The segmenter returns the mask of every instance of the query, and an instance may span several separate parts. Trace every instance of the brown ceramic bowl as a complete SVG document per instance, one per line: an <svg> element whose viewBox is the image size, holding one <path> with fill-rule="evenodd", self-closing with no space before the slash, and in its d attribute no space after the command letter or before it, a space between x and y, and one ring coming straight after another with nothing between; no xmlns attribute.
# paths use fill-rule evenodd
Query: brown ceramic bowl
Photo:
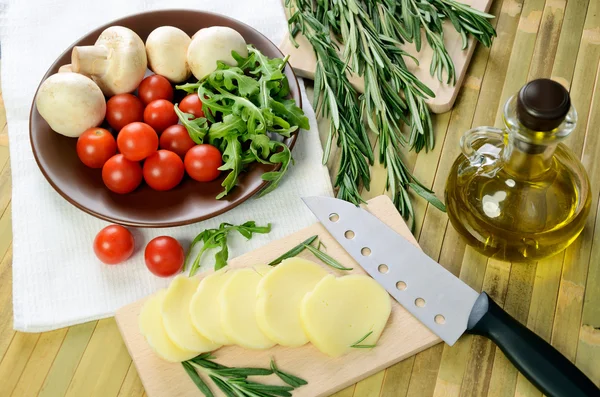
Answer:
<svg viewBox="0 0 600 397"><path fill-rule="evenodd" d="M208 183L199 183L186 176L180 185L171 191L163 192L154 191L144 184L132 193L121 195L113 193L104 186L101 176L101 170L87 168L79 159L76 153L76 139L63 136L52 131L37 109L34 100L30 115L30 139L35 158L43 174L55 190L69 202L85 212L102 219L120 224L139 227L167 227L184 225L208 219L235 207L259 192L267 184L261 178L262 173L279 168L256 163L240 176L237 186L223 199L215 200L216 195L222 191L221 183L225 177L226 172L216 180ZM275 44L252 27L233 19L213 13L188 10L162 10L139 14L116 20L91 32L77 41L54 62L42 80L57 72L59 67L70 62L71 49L75 46L92 45L103 30L112 25L120 25L132 29L145 41L150 32L160 26L169 25L178 27L191 36L199 29L212 26L228 26L238 31L248 43L252 44L269 57L284 57ZM290 84L291 95L298 105L302 106L300 92L297 80L289 63L284 70ZM297 137L296 133L284 141L291 149Z"/></svg>

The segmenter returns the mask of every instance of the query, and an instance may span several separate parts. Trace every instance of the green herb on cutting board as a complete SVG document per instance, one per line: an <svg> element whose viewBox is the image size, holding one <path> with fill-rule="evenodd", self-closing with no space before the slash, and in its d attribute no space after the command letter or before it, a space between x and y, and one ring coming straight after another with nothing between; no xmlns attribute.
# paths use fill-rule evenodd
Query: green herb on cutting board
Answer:
<svg viewBox="0 0 600 397"><path fill-rule="evenodd" d="M320 249L321 246L326 246L320 241L318 241L318 235L313 235L304 241L272 261L267 265L271 266L275 266L282 262L283 260L295 257L305 250L305 249L309 251L325 264L338 270L348 271L354 269L345 267L332 257ZM318 247L316 248L310 244L317 240L318 242Z"/></svg>
<svg viewBox="0 0 600 397"><path fill-rule="evenodd" d="M197 371L198 371L209 377L219 389L228 397L273 397L280 396L285 397L292 396L291 391L308 383L305 380L282 371L278 368L272 359L270 368L237 368L227 367L212 361L215 357L209 353L205 353L187 361L181 363L192 380L206 397L215 397L206 383L200 376ZM288 385L287 386L271 385L264 384L248 379L249 376L267 376L275 374Z"/></svg>
<svg viewBox="0 0 600 397"><path fill-rule="evenodd" d="M374 331L371 331L369 332L350 346L350 347L355 348L373 348L377 346L375 344L367 345L361 345L360 343L362 342L370 336L373 332Z"/></svg>
<svg viewBox="0 0 600 397"><path fill-rule="evenodd" d="M288 59L275 58L271 59L249 44L248 49L248 57L245 58L234 52L232 54L238 66L231 66L219 61L217 69L199 82L176 86L176 88L191 93L196 93L202 102L205 118L192 119L192 116L182 112L176 106L175 111L194 142L199 144L208 142L220 150L224 163L218 170L229 172L222 183L224 189L216 198L223 198L234 188L240 175L249 164L256 162L271 165L279 165L279 170L263 173L262 179L271 183L260 192L260 196L267 194L276 188L284 176L293 160L289 146L274 137L289 138L293 132L301 128L306 130L310 128L308 119L292 99L286 99L290 92L288 80L283 71Z"/></svg>
<svg viewBox="0 0 600 397"><path fill-rule="evenodd" d="M469 34L488 47L496 33L489 21L493 16L453 0L349 0L345 1L329 0L314 2L307 0L286 0L285 4L291 16L288 21L291 39L295 43L294 36L301 32L312 46L317 58L314 89L318 114L331 117L332 123L324 153L324 163L328 160L334 138L341 151L340 169L334 183L340 198L357 204L363 201L359 192L361 185L369 191L370 177L367 164L372 164L374 156L361 120L364 111L368 125L378 136L379 160L387 170L387 181L386 185L398 210L414 226L414 214L409 193L410 188L441 210L445 209L443 203L411 174L400 153L403 146L415 151L428 150L434 148L434 132L430 111L425 102L435 94L409 71L405 61L416 61L400 47L404 42L414 42L417 50L421 50L421 32L424 31L426 39L434 51L429 71L442 81L444 72L448 83L453 84L455 80L454 64L445 47L442 26L443 20L448 19L460 34L465 48ZM347 70L364 78L365 93L359 96L348 82ZM345 46L341 56L337 53L338 45L330 36L334 37ZM405 123L409 128L408 137L400 128Z"/></svg>
<svg viewBox="0 0 600 397"><path fill-rule="evenodd" d="M265 234L271 232L271 225L270 223L265 226L257 226L255 221L248 221L243 224L238 226L227 223L221 223L218 229L206 229L195 237L190 246L184 264L183 271L185 271L193 249L198 243L202 242L203 244L190 268L189 276L193 276L198 271L202 256L206 250L215 248L220 250L215 253L215 263L214 267L215 271L225 267L227 263L229 253L227 243L227 238L230 232L234 231L238 232L247 239L251 239L254 233Z"/></svg>

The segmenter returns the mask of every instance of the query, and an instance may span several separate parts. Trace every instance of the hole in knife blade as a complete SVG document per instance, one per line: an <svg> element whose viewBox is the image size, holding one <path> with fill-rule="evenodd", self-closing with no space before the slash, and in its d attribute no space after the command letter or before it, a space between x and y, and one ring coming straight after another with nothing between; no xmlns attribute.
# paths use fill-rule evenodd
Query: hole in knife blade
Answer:
<svg viewBox="0 0 600 397"><path fill-rule="evenodd" d="M389 269L388 265L382 264L378 266L378 271L383 274L388 273Z"/></svg>
<svg viewBox="0 0 600 397"><path fill-rule="evenodd" d="M396 288L401 291L405 290L407 288L407 284L403 281L398 281L396 284Z"/></svg>
<svg viewBox="0 0 600 397"><path fill-rule="evenodd" d="M364 256L369 256L371 253L371 249L367 247L363 247L361 250L361 254Z"/></svg>
<svg viewBox="0 0 600 397"><path fill-rule="evenodd" d="M415 305L418 307L424 307L426 305L426 301L422 298L417 298L415 301Z"/></svg>
<svg viewBox="0 0 600 397"><path fill-rule="evenodd" d="M445 324L445 317L443 315L439 314L434 317L434 321L438 324L442 325Z"/></svg>
<svg viewBox="0 0 600 397"><path fill-rule="evenodd" d="M333 213L329 215L329 220L332 222L337 222L339 219L339 215L337 213Z"/></svg>
<svg viewBox="0 0 600 397"><path fill-rule="evenodd" d="M347 230L344 234L344 235L346 238L347 239L353 239L355 237L355 233L351 230Z"/></svg>

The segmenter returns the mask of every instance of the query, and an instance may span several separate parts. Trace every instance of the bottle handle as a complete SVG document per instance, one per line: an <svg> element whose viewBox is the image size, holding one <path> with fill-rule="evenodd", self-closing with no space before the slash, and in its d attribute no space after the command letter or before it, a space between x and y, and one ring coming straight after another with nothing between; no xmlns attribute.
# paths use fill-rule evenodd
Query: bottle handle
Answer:
<svg viewBox="0 0 600 397"><path fill-rule="evenodd" d="M473 148L473 144L479 139L484 139L499 140L503 141L504 131L503 129L486 126L474 128L465 132L460 140L460 145L462 153L469 161L473 166L480 166L487 163L487 157Z"/></svg>

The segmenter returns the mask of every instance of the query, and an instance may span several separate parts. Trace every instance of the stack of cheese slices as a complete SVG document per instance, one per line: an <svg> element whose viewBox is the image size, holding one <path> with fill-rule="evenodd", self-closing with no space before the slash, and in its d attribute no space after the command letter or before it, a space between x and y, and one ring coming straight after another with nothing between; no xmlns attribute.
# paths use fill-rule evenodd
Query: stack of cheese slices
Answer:
<svg viewBox="0 0 600 397"><path fill-rule="evenodd" d="M311 342L322 352L333 357L338 357L348 352L353 344L369 333L360 344L375 345L388 321L391 310L391 302L387 292L373 279L365 275L351 275L335 277L318 264L302 258L291 258L274 267L265 265L235 269L224 268L203 278L195 277L177 276L167 289L160 290L146 301L139 318L141 332L157 355L166 360L176 362L188 360L203 352L213 351L224 345L234 344L249 349L267 349L277 344L292 347L298 347Z"/></svg>

